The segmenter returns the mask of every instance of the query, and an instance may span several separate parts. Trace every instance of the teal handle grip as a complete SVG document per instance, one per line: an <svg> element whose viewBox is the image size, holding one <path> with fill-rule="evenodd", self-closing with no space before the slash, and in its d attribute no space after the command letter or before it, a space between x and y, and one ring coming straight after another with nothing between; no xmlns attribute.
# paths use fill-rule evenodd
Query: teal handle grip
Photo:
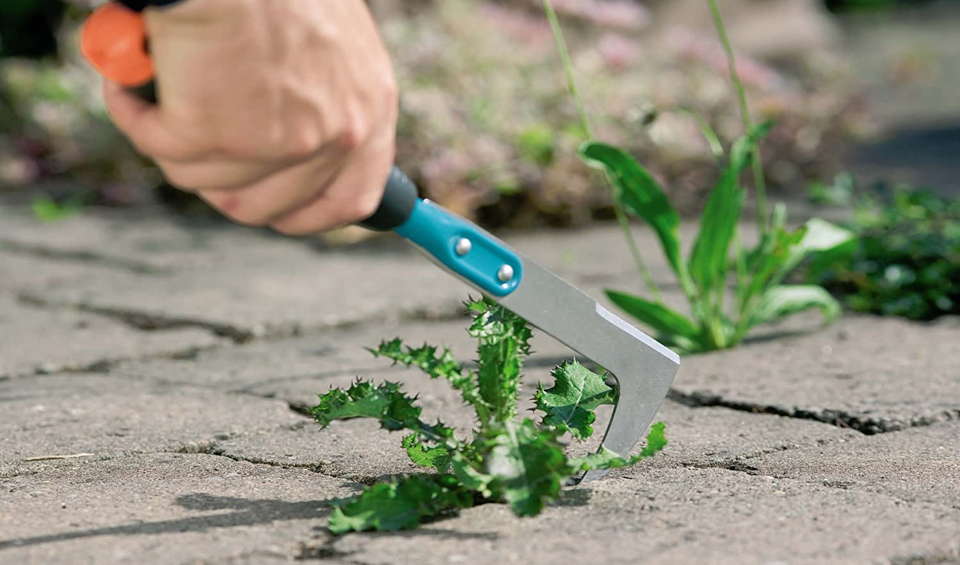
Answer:
<svg viewBox="0 0 960 565"><path fill-rule="evenodd" d="M423 249L452 271L490 295L502 298L516 290L523 278L523 263L519 256L501 242L474 224L445 210L432 202L417 199L409 218L394 231Z"/></svg>

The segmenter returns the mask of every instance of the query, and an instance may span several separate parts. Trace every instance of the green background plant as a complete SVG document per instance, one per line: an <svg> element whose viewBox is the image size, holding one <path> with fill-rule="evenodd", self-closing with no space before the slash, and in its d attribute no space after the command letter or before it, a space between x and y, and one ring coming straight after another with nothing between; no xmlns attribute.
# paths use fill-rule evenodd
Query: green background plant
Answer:
<svg viewBox="0 0 960 565"><path fill-rule="evenodd" d="M687 353L730 348L742 342L752 328L813 308L819 308L828 322L840 312L839 304L822 288L815 285L785 285L782 280L809 253L835 246L851 238L850 233L821 220L813 220L795 231L787 228L785 206L778 206L769 214L759 143L770 131L771 124L753 125L745 87L737 72L736 59L716 0L705 2L723 46L732 85L739 103L745 135L732 144L718 181L710 193L699 221L700 230L686 258L679 233L680 215L655 177L624 150L612 144L591 140L581 145L580 154L586 163L604 172L613 189L613 197L629 248L651 295L650 299L615 290L607 290L608 298L632 316L655 330L663 342ZM689 316L667 307L642 258L624 218L625 214L645 221L653 230L690 307ZM747 192L740 183L744 170L752 166L760 242L753 250L743 250L738 228ZM542 0L567 77L569 94L575 99L585 131L593 132L576 82L566 42L550 0ZM696 121L717 153L722 151L717 136L703 120ZM732 293L729 288L731 275L734 279Z"/></svg>
<svg viewBox="0 0 960 565"><path fill-rule="evenodd" d="M805 277L811 283L823 285L842 300L845 306L853 310L883 315L899 316L916 320L930 320L947 314L960 314L960 200L940 196L929 191L900 187L887 196L851 195L854 187L849 176L843 176L829 192L839 197L839 202L853 202L853 217L848 226L857 235L857 239L817 255L806 268Z"/></svg>

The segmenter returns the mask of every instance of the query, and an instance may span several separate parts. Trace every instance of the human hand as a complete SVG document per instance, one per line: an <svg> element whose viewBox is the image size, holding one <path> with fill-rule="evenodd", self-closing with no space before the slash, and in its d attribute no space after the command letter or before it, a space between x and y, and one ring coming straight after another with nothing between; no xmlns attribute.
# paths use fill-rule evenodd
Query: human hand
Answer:
<svg viewBox="0 0 960 565"><path fill-rule="evenodd" d="M248 225L268 225L288 235L323 231L367 218L377 207L393 160L397 107L396 85L390 61L364 0L188 0L176 6L144 12L161 105L147 104L119 85L105 80L104 93L110 116L141 152L155 160L173 185L193 191L232 219Z"/></svg>

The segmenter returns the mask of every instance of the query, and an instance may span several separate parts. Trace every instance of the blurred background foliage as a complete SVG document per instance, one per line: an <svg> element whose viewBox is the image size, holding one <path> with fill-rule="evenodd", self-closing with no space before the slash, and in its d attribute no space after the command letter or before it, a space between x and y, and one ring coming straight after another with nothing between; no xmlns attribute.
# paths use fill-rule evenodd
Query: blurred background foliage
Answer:
<svg viewBox="0 0 960 565"><path fill-rule="evenodd" d="M902 185L877 184L861 188L850 175L839 175L830 185L816 185L811 195L821 204L840 207L853 212L845 225L859 237L819 255L799 271L808 282L821 285L843 301L848 308L857 311L926 321L949 315L960 315L960 199L946 197L924 190Z"/></svg>
<svg viewBox="0 0 960 565"><path fill-rule="evenodd" d="M419 182L428 197L490 226L578 225L611 216L609 195L595 175L581 165L574 150L583 139L539 0L370 0L397 64L403 97L398 162ZM740 131L737 109L727 81L725 61L703 0L554 0L572 43L574 62L601 139L628 148L671 188L673 201L686 211L698 210L715 174L714 160L692 114L709 123L727 142ZM98 94L98 82L76 53L76 30L93 1L5 0L0 4L0 193L11 199L126 206L168 201L182 211L203 210L199 204L161 185L159 173L136 154L108 122ZM777 124L764 147L768 175L781 194L799 191L811 179L831 177L845 162L846 149L879 132L878 123L847 44L850 13L868 12L890 20L899 19L902 2L875 0L726 0L723 5L740 58L739 66L757 113ZM889 63L895 80L922 81L931 64L922 55Z"/></svg>

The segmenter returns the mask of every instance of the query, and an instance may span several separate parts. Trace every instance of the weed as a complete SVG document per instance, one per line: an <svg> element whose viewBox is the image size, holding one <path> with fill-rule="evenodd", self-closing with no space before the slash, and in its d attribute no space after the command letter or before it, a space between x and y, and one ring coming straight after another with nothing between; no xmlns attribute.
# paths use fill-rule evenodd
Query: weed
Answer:
<svg viewBox="0 0 960 565"><path fill-rule="evenodd" d="M425 423L415 398L405 395L400 384L388 382L377 384L360 379L348 389L334 389L323 395L311 412L323 427L338 419L375 418L388 431L406 431L402 444L412 462L434 471L368 487L361 495L340 504L330 516L329 529L338 534L354 531L410 529L427 520L438 518L484 502L505 502L517 516L536 516L547 503L557 498L565 481L586 471L628 466L661 450L666 444L663 423L652 426L644 451L626 459L606 450L581 458L567 457L562 440L567 435L579 441L591 437L598 406L616 403L617 391L606 384L602 377L576 362L564 363L553 370L553 387L539 387L534 398L540 421L528 418L518 421L517 403L523 360L530 352L531 331L525 321L491 301L475 301L467 304L474 317L468 333L478 341L476 370L467 370L448 350L426 345L415 348L404 345L400 339L384 342L371 353L403 365L418 368L433 379L445 379L474 410L477 425L470 440L458 438L453 429L441 422Z"/></svg>

